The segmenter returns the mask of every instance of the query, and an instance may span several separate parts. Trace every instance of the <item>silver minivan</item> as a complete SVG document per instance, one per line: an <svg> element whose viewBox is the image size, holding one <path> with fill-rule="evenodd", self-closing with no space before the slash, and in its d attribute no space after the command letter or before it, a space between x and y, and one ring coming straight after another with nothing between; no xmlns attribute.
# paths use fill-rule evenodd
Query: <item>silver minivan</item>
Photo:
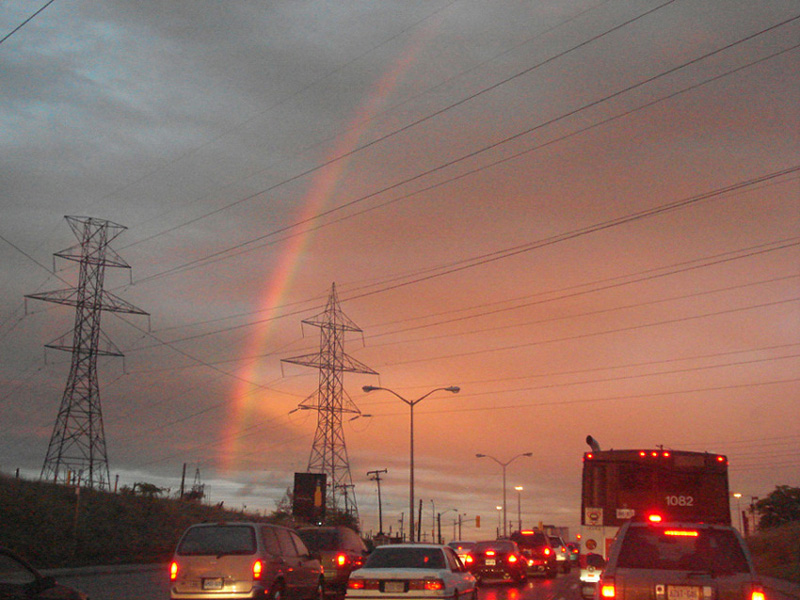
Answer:
<svg viewBox="0 0 800 600"><path fill-rule="evenodd" d="M270 524L246 522L222 522L192 525L181 536L170 566L170 596L172 600L198 600L231 598L285 600L323 600L323 576L319 558L311 556L307 548L294 530Z"/></svg>
<svg viewBox="0 0 800 600"><path fill-rule="evenodd" d="M608 562L602 575L596 594L597 600L764 600L764 593L754 568L747 546L737 531L732 526L695 523L660 523L628 522L619 531L611 548Z"/></svg>

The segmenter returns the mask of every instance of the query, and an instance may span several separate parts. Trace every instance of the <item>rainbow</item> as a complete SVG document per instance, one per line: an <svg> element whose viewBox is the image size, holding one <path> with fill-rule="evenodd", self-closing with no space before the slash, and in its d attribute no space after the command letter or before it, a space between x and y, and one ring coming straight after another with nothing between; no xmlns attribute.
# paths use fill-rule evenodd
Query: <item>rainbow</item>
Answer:
<svg viewBox="0 0 800 600"><path fill-rule="evenodd" d="M334 196L338 185L350 161L350 156L364 137L373 118L386 107L393 92L402 78L416 61L416 57L425 40L433 34L433 27L421 28L405 51L395 62L392 68L379 79L355 114L345 132L329 155L330 164L316 171L310 187L301 204L302 210L296 220L301 223L306 222L324 210ZM269 321L265 320L250 337L246 345L245 356L250 357L237 372L231 402L230 416L223 431L223 448L217 459L217 467L221 475L237 470L237 457L243 445L239 443L239 432L249 424L259 422L267 412L271 418L283 416L266 405L263 389L252 384L258 377L259 358L255 358L268 344L271 331ZM311 240L311 230L288 238L288 245L282 253L275 273L265 284L259 309L268 315L278 307L291 285L298 262Z"/></svg>

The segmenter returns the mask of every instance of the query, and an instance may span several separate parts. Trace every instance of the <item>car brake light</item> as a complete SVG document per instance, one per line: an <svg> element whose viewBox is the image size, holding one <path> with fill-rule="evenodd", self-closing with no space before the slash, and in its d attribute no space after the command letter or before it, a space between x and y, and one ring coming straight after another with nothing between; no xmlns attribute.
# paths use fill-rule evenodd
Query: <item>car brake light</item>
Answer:
<svg viewBox="0 0 800 600"><path fill-rule="evenodd" d="M464 564L467 565L472 564L474 561L474 559L472 555L469 554L464 557Z"/></svg>
<svg viewBox="0 0 800 600"><path fill-rule="evenodd" d="M486 556L495 556L496 552L492 550L488 550L485 552Z"/></svg>
<svg viewBox="0 0 800 600"><path fill-rule="evenodd" d="M177 577L179 569L177 561L173 561L170 566L170 580L174 581L178 578Z"/></svg>
<svg viewBox="0 0 800 600"><path fill-rule="evenodd" d="M255 580L260 580L262 575L263 569L263 564L261 560L256 560L253 564L252 571L254 581Z"/></svg>
<svg viewBox="0 0 800 600"><path fill-rule="evenodd" d="M601 598L612 599L616 597L616 592L614 582L610 580L606 580L601 583L600 590L600 594Z"/></svg>
<svg viewBox="0 0 800 600"><path fill-rule="evenodd" d="M551 549L549 548L545 548L544 551L545 556L549 556L551 553Z"/></svg>
<svg viewBox="0 0 800 600"><path fill-rule="evenodd" d="M444 589L444 582L440 579L425 579L421 580L410 580L408 583L408 590L418 590L435 591Z"/></svg>
<svg viewBox="0 0 800 600"><path fill-rule="evenodd" d="M510 555L507 560L508 560L509 563L516 563L518 559L515 555Z"/></svg>
<svg viewBox="0 0 800 600"><path fill-rule="evenodd" d="M658 523L662 522L662 516L657 514L652 514L648 515L648 521L652 523Z"/></svg>
<svg viewBox="0 0 800 600"><path fill-rule="evenodd" d="M365 580L361 579L353 578L351 577L348 581L347 585L348 589L357 590L365 589Z"/></svg>
<svg viewBox="0 0 800 600"><path fill-rule="evenodd" d="M699 537L699 532L695 530L665 530L664 533L665 535L679 537Z"/></svg>
<svg viewBox="0 0 800 600"><path fill-rule="evenodd" d="M762 587L759 585L754 585L750 595L750 600L765 600L765 594Z"/></svg>
<svg viewBox="0 0 800 600"><path fill-rule="evenodd" d="M337 566L341 567L346 565L347 563L348 565L348 556L345 554L341 553L336 556L336 562Z"/></svg>

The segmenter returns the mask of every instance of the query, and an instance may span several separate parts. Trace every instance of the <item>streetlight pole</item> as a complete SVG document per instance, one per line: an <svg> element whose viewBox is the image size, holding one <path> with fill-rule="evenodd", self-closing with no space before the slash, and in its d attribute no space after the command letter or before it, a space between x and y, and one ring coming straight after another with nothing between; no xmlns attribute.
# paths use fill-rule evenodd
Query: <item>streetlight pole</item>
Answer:
<svg viewBox="0 0 800 600"><path fill-rule="evenodd" d="M458 393L461 389L457 386L453 386L436 388L428 392L415 400L408 400L396 392L388 388L367 385L361 388L366 393L378 390L382 390L390 393L408 405L410 410L410 466L409 489L409 502L410 530L409 541L414 542L414 480L414 406L432 394L437 391L447 391L453 393Z"/></svg>
<svg viewBox="0 0 800 600"><path fill-rule="evenodd" d="M503 504L502 508L503 514L503 534L505 538L507 535L507 506L506 483L506 467L519 457L531 457L533 452L525 452L517 455L505 462L503 462L492 456L480 453L476 454L476 458L489 458L501 466L502 470L503 500Z"/></svg>
<svg viewBox="0 0 800 600"><path fill-rule="evenodd" d="M518 499L518 530L520 531L522 530L521 511L521 492L524 488L521 486L515 486L515 490L517 491Z"/></svg>

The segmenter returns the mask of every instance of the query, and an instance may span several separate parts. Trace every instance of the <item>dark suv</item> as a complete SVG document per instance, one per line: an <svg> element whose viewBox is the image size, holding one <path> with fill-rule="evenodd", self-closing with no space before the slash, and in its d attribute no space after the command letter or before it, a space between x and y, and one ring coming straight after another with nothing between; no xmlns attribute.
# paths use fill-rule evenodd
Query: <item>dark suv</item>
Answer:
<svg viewBox="0 0 800 600"><path fill-rule="evenodd" d="M542 575L549 578L557 577L558 567L556 554L551 546L549 538L544 532L537 530L521 530L511 534L510 539L517 543L527 561L528 568L527 569L528 575Z"/></svg>
<svg viewBox="0 0 800 600"><path fill-rule="evenodd" d="M756 575L748 550L738 531L728 525L627 522L619 531L611 548L608 561L597 588L596 597L611 600L638 600L644 598L698 600L710 599L731 600L764 600L764 593Z"/></svg>
<svg viewBox="0 0 800 600"><path fill-rule="evenodd" d="M350 573L362 566L368 553L368 549L360 536L353 530L344 526L323 526L319 527L303 527L298 530L299 535L313 555L319 555L324 570L325 588L325 593L341 597L345 595Z"/></svg>

